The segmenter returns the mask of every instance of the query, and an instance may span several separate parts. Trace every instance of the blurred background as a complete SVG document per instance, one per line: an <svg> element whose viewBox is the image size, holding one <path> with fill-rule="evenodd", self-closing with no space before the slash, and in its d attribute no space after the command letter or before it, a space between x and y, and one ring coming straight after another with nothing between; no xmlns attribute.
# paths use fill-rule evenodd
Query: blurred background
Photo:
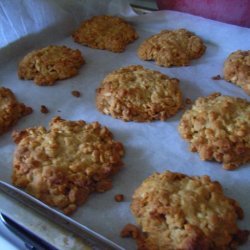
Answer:
<svg viewBox="0 0 250 250"><path fill-rule="evenodd" d="M149 10L174 10L184 12L214 20L249 28L250 26L250 16L249 18L250 10L250 0L130 0L129 2L136 7L139 6L143 6Z"/></svg>

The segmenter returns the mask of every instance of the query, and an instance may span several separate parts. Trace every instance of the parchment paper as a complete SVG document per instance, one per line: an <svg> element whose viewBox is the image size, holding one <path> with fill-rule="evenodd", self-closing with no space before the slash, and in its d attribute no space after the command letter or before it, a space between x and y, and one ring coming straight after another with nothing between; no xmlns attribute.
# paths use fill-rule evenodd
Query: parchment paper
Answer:
<svg viewBox="0 0 250 250"><path fill-rule="evenodd" d="M250 229L250 201L249 197L250 185L250 163L234 171L223 170L221 164L213 162L202 162L197 154L189 152L187 143L180 136L177 131L178 123L183 111L164 122L160 121L146 123L124 122L102 114L97 111L95 105L95 90L106 75L110 72L123 66L139 64L147 68L156 70L181 80L180 86L185 98L194 99L215 92L250 99L240 88L222 80L216 81L210 78L218 74L222 75L222 69L225 58L232 52L239 49L246 50L250 49L250 29L229 25L186 14L172 11L160 11L138 17L128 6L127 1L42 1L15 1L15 7L13 1L2 0L0 4L0 78L0 86L10 87L21 102L34 108L33 114L22 119L13 129L20 130L29 127L42 125L47 126L52 117L59 115L65 119L77 120L82 119L88 122L97 121L106 126L113 132L115 139L121 141L125 147L124 167L113 179L113 189L105 193L99 194L92 194L88 200L72 217L76 220L119 244L127 249L135 249L135 243L129 239L120 239L119 234L124 225L128 223L134 223L129 207L134 189L147 177L155 171L161 172L168 170L185 173L191 175L208 175L214 180L218 180L223 186L226 194L239 202L245 213L244 220L239 223L240 227ZM51 44L59 44L79 49L87 62L76 77L62 81L58 81L55 86L47 87L36 86L32 81L20 81L17 76L17 65L21 58L30 51ZM186 28L194 32L205 40L207 50L204 56L198 60L193 61L189 67L183 67L163 68L155 65L154 62L143 62L137 57L136 51L140 43L146 38L165 29L176 29ZM136 29L140 36L138 40L128 46L124 53L116 53L88 48L74 43L70 35L82 20L98 14L109 14L122 16L135 25ZM11 131L1 136L0 141L0 179L10 183L12 167L12 155L16 146L11 140ZM119 193L125 194L125 201L120 203L114 202L114 195ZM39 113L40 105L45 105L50 109L50 114ZM82 95L79 99L71 95L71 90L79 90ZM250 249L250 242L240 249Z"/></svg>

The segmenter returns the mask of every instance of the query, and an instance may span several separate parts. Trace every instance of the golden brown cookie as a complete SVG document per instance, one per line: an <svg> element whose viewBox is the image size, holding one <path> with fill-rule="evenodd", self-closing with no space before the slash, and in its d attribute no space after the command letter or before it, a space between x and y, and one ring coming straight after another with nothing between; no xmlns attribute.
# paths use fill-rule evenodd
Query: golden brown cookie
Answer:
<svg viewBox="0 0 250 250"><path fill-rule="evenodd" d="M250 161L250 103L246 100L228 96L224 96L218 93L215 93L206 97L202 97L198 98L190 110L186 111L181 119L179 126L179 132L184 139L190 143L190 150L193 152L198 152L202 160L215 160L222 163L224 168L228 170L231 170L240 166L241 165Z"/></svg>
<svg viewBox="0 0 250 250"><path fill-rule="evenodd" d="M231 53L224 63L224 79L237 85L243 89L249 96L250 94L250 50L246 51L238 50L238 51Z"/></svg>
<svg viewBox="0 0 250 250"><path fill-rule="evenodd" d="M94 191L103 192L111 188L112 184L110 177L119 170L122 165L121 157L124 155L123 145L119 142L113 140L111 132L106 127L102 127L98 122L88 124L83 121L70 121L64 120L59 117L55 117L51 122L48 131L43 127L30 128L13 134L13 138L17 146L14 156L13 167L13 174L12 178L13 184L24 189L39 199L52 206L55 206L61 209L67 214L71 213L80 205L85 202L90 193Z"/></svg>
<svg viewBox="0 0 250 250"><path fill-rule="evenodd" d="M225 196L221 186L218 182L210 180L209 176L198 176L192 177L178 173L173 173L168 171L161 174L156 173L147 178L135 191L131 205L131 210L144 235L143 240L141 237L139 242L142 250L188 250L192 249L207 250L218 250L235 249L236 246L246 241L249 231L245 230L240 230L237 225L237 219L243 219L243 212L236 201Z"/></svg>
<svg viewBox="0 0 250 250"><path fill-rule="evenodd" d="M84 62L83 58L80 51L71 49L65 46L61 46L53 45L37 50L31 52L26 55L22 60L19 65L18 74L21 79L34 80L37 85L45 86L54 85L55 81L64 79L69 78L77 74L79 69Z"/></svg>
<svg viewBox="0 0 250 250"><path fill-rule="evenodd" d="M114 52L123 52L128 44L132 42L138 38L138 36L135 30L131 25L121 18L113 16L108 16L104 15L102 16L95 16L88 20L84 21L78 30L77 29L73 35L73 38L75 42L88 46L92 48L99 49L108 50Z"/></svg>
<svg viewBox="0 0 250 250"><path fill-rule="evenodd" d="M147 39L139 46L138 51L138 55L141 60L154 60L157 65L166 67L177 66L184 66L189 65L191 60L200 58L204 54L206 47L201 39L193 33L184 29L180 29L176 30L164 30L157 34L152 36Z"/></svg>
<svg viewBox="0 0 250 250"><path fill-rule="evenodd" d="M32 112L32 108L26 106L22 103L19 103L16 98L12 91L8 88L0 87L0 135L5 132L12 126L17 123L17 122L20 118L29 114Z"/></svg>
<svg viewBox="0 0 250 250"><path fill-rule="evenodd" d="M132 65L114 71L107 75L96 92L96 104L99 111L105 114L110 115L115 118L121 119L125 121L135 121L142 122L156 120L164 120L176 114L182 103L182 96L179 87L179 80L167 76L157 71L150 70L137 65Z"/></svg>

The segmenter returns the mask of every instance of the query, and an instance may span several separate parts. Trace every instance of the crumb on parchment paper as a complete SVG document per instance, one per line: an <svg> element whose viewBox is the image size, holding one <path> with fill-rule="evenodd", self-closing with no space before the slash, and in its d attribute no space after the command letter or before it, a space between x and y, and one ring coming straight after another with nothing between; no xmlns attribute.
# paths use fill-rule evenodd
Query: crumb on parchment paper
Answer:
<svg viewBox="0 0 250 250"><path fill-rule="evenodd" d="M135 225L131 224L126 224L128 225L125 225L120 234L120 235L122 238L126 238L130 237L134 239L137 239L139 237L140 233L140 229Z"/></svg>
<svg viewBox="0 0 250 250"><path fill-rule="evenodd" d="M40 112L45 114L49 113L49 109L44 105L41 105L40 110Z"/></svg>
<svg viewBox="0 0 250 250"><path fill-rule="evenodd" d="M77 98L81 96L81 93L78 91L76 90L74 90L70 93L74 96L77 97Z"/></svg>
<svg viewBox="0 0 250 250"><path fill-rule="evenodd" d="M186 98L185 100L185 104L189 104L187 105L192 104L192 100L190 98Z"/></svg>
<svg viewBox="0 0 250 250"><path fill-rule="evenodd" d="M143 234L139 228L136 225L132 224L129 224L125 225L120 234L121 237L124 238L132 238L136 241L137 247L137 249L148 249L145 245L145 238Z"/></svg>
<svg viewBox="0 0 250 250"><path fill-rule="evenodd" d="M114 197L114 198L116 202L120 202L124 201L124 195L122 194L116 194Z"/></svg>
<svg viewBox="0 0 250 250"><path fill-rule="evenodd" d="M222 80L223 79L219 74L217 75L212 77L213 80Z"/></svg>

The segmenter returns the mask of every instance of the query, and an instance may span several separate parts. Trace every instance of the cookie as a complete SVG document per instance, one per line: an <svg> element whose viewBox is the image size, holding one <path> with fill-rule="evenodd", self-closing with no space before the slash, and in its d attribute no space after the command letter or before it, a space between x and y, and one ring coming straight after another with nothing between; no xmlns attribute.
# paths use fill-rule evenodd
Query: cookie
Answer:
<svg viewBox="0 0 250 250"><path fill-rule="evenodd" d="M96 91L96 105L99 111L105 114L110 115L115 118L121 119L125 121L133 121L142 122L156 120L165 120L177 113L178 109L181 107L182 99L182 95L179 86L179 80L177 79L171 78L157 71L150 70L137 65L132 65L113 71L105 77L100 87Z"/></svg>
<svg viewBox="0 0 250 250"><path fill-rule="evenodd" d="M202 160L214 160L223 163L223 168L230 170L234 169L245 163L250 162L250 103L246 100L228 96L224 96L219 93L215 93L205 97L201 97L197 99L191 109L186 111L180 121L179 126L179 132L184 139L190 143L190 150L193 152L198 152Z"/></svg>
<svg viewBox="0 0 250 250"><path fill-rule="evenodd" d="M55 117L51 122L48 131L43 127L29 128L20 132L15 132L12 137L17 145L14 156L13 165L13 173L12 180L14 185L24 189L28 192L49 205L62 209L64 213L68 214L73 212L79 205L83 204L91 192L104 192L112 187L112 183L110 177L118 171L122 165L121 159L124 154L123 144L112 139L112 134L106 127L102 127L98 122L88 124L82 120L78 121L70 121L64 120L59 117Z"/></svg>
<svg viewBox="0 0 250 250"><path fill-rule="evenodd" d="M237 225L237 219L243 219L243 212L236 201L224 195L221 185L215 181L211 181L208 176L196 176L192 177L182 174L167 171L161 174L155 173L149 177L135 190L131 206L131 210L144 235L140 243L141 249L148 250L153 250L178 249L182 250L199 249L208 250L235 249L236 246L246 241L249 231L245 230L240 230Z"/></svg>
<svg viewBox="0 0 250 250"><path fill-rule="evenodd" d="M164 30L157 34L152 36L144 41L139 47L137 52L138 56L141 60L151 60L155 61L157 65L165 67L178 66L185 66L189 65L191 60L200 58L204 54L206 47L201 39L193 33L184 29L179 29L177 30Z"/></svg>
<svg viewBox="0 0 250 250"><path fill-rule="evenodd" d="M250 50L246 51L238 50L238 51L231 53L224 63L224 79L237 85L243 89L249 96L250 94Z"/></svg>
<svg viewBox="0 0 250 250"><path fill-rule="evenodd" d="M104 15L102 16L95 16L88 20L84 21L78 30L77 29L73 35L73 38L75 42L97 49L108 50L114 52L123 52L128 44L132 42L138 38L138 36L135 30L131 25L121 18L113 16L108 16Z"/></svg>
<svg viewBox="0 0 250 250"><path fill-rule="evenodd" d="M23 103L19 103L16 98L12 91L8 88L0 87L0 135L7 131L10 127L17 123L17 122L20 118L29 114L32 112L32 108L25 106Z"/></svg>
<svg viewBox="0 0 250 250"><path fill-rule="evenodd" d="M74 50L67 47L63 46L52 45L38 50L35 50L29 53L23 58L19 64L18 71L18 75L20 79L30 80L34 80L37 85L46 86L54 85L55 81L69 78L76 75L80 67L84 64L84 60L79 50Z"/></svg>

